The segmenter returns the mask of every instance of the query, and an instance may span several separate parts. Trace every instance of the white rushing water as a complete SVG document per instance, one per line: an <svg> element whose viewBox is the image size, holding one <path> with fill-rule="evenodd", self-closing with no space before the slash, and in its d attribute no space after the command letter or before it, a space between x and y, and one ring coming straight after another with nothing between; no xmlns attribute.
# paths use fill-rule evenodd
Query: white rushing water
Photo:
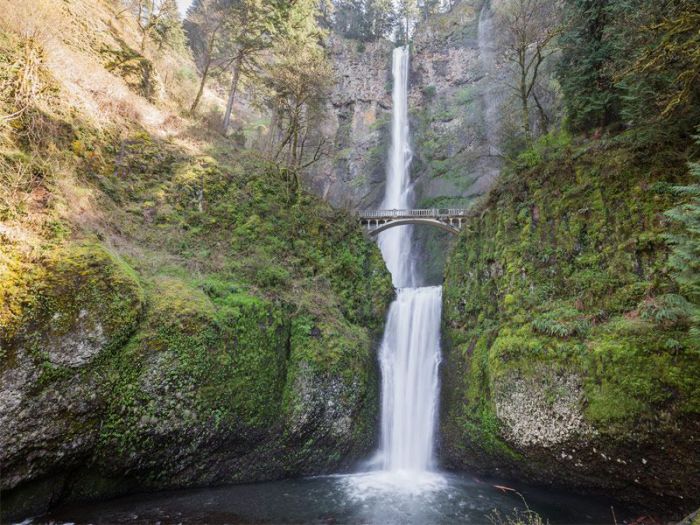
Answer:
<svg viewBox="0 0 700 525"><path fill-rule="evenodd" d="M394 49L392 65L393 85L392 140L390 149L384 200L382 205L383 209L408 209L414 203L409 170L412 158L408 117L408 90L409 52L407 48L398 47ZM415 287L415 267L412 249L412 226L405 226L389 229L379 235L379 245L396 288Z"/></svg>
<svg viewBox="0 0 700 525"><path fill-rule="evenodd" d="M423 473L429 471L433 465L434 433L438 400L438 368L440 356L441 287L416 287L417 281L412 243L412 227L403 226L390 229L380 234L379 244L398 291L397 298L390 308L380 353L382 377L382 427L381 455L384 472ZM408 113L408 91L409 49L404 47L393 50L393 97L392 138L384 204L385 209L409 208L414 204L409 172L412 155L410 144Z"/></svg>

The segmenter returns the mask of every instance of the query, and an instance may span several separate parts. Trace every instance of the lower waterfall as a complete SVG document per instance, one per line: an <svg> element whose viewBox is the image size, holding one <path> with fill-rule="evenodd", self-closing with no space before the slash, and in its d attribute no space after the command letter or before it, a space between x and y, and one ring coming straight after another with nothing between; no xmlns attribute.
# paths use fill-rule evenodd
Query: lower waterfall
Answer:
<svg viewBox="0 0 700 525"><path fill-rule="evenodd" d="M442 298L441 287L403 288L390 309L380 355L382 376L382 454L384 471L427 471L433 466L433 444L438 392L438 379L441 303Z"/></svg>

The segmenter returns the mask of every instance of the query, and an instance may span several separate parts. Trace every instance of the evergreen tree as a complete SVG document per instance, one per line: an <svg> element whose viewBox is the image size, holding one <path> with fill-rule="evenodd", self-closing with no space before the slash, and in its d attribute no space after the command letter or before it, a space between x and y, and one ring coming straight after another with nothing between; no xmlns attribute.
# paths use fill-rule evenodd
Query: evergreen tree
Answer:
<svg viewBox="0 0 700 525"><path fill-rule="evenodd" d="M619 117L620 94L614 83L609 66L614 57L615 49L615 41L609 36L610 24L610 4L615 0L565 0L565 30L560 39L562 55L559 71L559 77L565 101L566 110L570 128L576 131L584 131L614 123Z"/></svg>
<svg viewBox="0 0 700 525"><path fill-rule="evenodd" d="M389 35L395 22L393 0L337 0L333 3L335 8L334 25L336 31L346 37L366 41L373 41Z"/></svg>
<svg viewBox="0 0 700 525"><path fill-rule="evenodd" d="M682 294L689 299L687 306L694 325L694 329L700 336L700 163L692 163L690 169L694 181L687 185L675 187L676 192L680 195L687 198L687 202L668 211L666 215L681 227L679 232L668 236L668 241L672 248L672 252L669 258L669 266L673 269Z"/></svg>

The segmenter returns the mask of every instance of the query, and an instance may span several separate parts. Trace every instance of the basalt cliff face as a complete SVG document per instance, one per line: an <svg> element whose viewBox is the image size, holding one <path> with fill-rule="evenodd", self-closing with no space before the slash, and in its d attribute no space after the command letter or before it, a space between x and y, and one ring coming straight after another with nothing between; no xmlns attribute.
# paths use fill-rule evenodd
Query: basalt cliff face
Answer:
<svg viewBox="0 0 700 525"><path fill-rule="evenodd" d="M336 206L352 209L366 209L378 207L384 196L386 158L390 139L391 101L391 55L394 44L384 40L368 43L364 43L334 35L330 40L330 54L335 75L335 82L327 110L327 116L322 130L331 153L311 169L305 180L315 194L320 195Z"/></svg>
<svg viewBox="0 0 700 525"><path fill-rule="evenodd" d="M495 113L503 102L499 81L501 69L494 57L492 37L487 18L481 16L481 2L459 2L450 12L437 15L417 25L411 48L410 101L411 132L414 152L412 171L417 206L465 206L488 189L498 172L500 161L497 155L501 138ZM333 144L334 156L319 162L308 179L310 186L333 203L353 209L378 207L383 199L390 131L391 105L391 54L394 43L387 41L364 43L334 35L329 44L336 79L324 133Z"/></svg>
<svg viewBox="0 0 700 525"><path fill-rule="evenodd" d="M499 116L506 102L502 79L503 69L494 51L493 32L489 11L482 9L482 2L458 2L449 12L436 15L417 24L411 48L409 108L413 157L411 172L416 207L468 208L475 198L485 193L498 175L501 165L499 153L503 138ZM353 210L379 208L383 200L390 131L391 105L391 54L394 43L386 41L364 43L333 36L330 46L336 80L324 130L328 143L332 143L334 154L318 163L305 180L312 190L336 205ZM448 235L432 229L415 229L414 237L419 253L433 253L431 257L419 256L420 270L427 282L440 283L446 255L451 240Z"/></svg>

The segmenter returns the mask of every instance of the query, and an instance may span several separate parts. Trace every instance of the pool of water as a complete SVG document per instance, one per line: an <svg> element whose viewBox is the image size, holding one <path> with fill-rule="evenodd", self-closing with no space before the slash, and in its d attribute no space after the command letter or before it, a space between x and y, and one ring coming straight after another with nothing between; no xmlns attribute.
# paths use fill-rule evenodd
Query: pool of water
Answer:
<svg viewBox="0 0 700 525"><path fill-rule="evenodd" d="M581 497L552 490L487 481L471 476L440 473L374 473L328 476L284 481L130 496L104 502L66 506L33 521L33 523L118 524L150 523L171 524L336 524L401 525L476 524L493 523L494 511L508 517L516 510L523 512L530 508L551 524L610 524L614 522L609 501ZM625 510L615 505L615 514L619 524L625 517Z"/></svg>

